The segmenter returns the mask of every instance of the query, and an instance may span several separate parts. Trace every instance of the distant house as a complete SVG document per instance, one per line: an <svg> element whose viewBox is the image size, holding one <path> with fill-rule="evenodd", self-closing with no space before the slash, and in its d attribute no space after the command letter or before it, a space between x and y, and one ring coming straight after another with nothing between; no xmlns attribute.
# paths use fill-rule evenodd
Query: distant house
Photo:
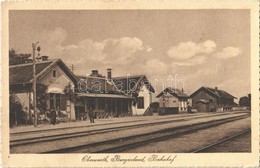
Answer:
<svg viewBox="0 0 260 168"><path fill-rule="evenodd" d="M61 59L52 60L44 59L42 60L44 61L36 62L35 68L36 66L36 81L37 85L40 84L46 86L47 90L45 91L47 94L47 102L48 109L54 109L61 112L65 115L67 115L70 120L75 120L75 115L74 106L73 102L69 102L66 98L64 91L65 87L69 85L71 86L73 93L74 91L74 87L78 79L69 69L64 63ZM27 109L27 111L29 118L33 118L32 117L33 112L31 107L33 98L32 86L33 78L33 63L27 63L23 64L9 66L9 87L10 93L13 93L17 95L25 109Z"/></svg>
<svg viewBox="0 0 260 168"><path fill-rule="evenodd" d="M213 88L207 87L201 87L192 94L190 96L192 99L192 107L196 109L200 112L207 112L222 111L231 110L233 106L237 105L236 104L233 100L237 98L227 92L223 90L218 89L217 87Z"/></svg>
<svg viewBox="0 0 260 168"><path fill-rule="evenodd" d="M175 89L168 87L155 97L159 98L159 104L160 108L164 111L165 114L172 114L183 113L187 113L188 111L188 99L189 97L183 90Z"/></svg>
<svg viewBox="0 0 260 168"><path fill-rule="evenodd" d="M149 83L145 75L136 76L128 77L116 77L112 78L112 73L111 69L107 69L107 77L103 76L97 72L99 70L92 70L91 75L87 76L78 76L79 80L78 84L77 95L76 113L81 116L88 113L90 107L92 107L98 118L115 117L119 117L137 115L143 115L149 106L151 102L151 94L155 91Z"/></svg>
<svg viewBox="0 0 260 168"><path fill-rule="evenodd" d="M250 110L251 106L251 94L248 94L248 96L244 96L240 98L239 102L239 106L242 107L248 107Z"/></svg>

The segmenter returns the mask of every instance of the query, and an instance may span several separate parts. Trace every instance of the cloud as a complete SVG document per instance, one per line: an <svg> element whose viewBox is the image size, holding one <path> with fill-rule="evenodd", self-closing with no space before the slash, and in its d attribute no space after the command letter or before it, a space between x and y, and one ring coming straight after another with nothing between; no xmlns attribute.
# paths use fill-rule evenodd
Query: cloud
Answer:
<svg viewBox="0 0 260 168"><path fill-rule="evenodd" d="M133 37L134 38L128 37L121 37L123 38L115 39L111 38L103 40L104 41L94 41L91 39L86 39L82 41L75 45L64 46L64 54L66 54L70 53L71 55L75 55L80 59L87 59L91 60L102 61L107 64L112 64L117 61L118 61L122 64L128 63L132 61L132 60L137 58L135 54L139 51L145 50L144 49L143 43L139 38Z"/></svg>
<svg viewBox="0 0 260 168"><path fill-rule="evenodd" d="M196 57L192 57L191 59L184 60L186 61L181 60L173 61L172 66L174 67L175 65L184 66L189 66L201 64L205 62L206 61L206 57L204 56L194 56Z"/></svg>
<svg viewBox="0 0 260 168"><path fill-rule="evenodd" d="M152 76L160 76L167 75L169 65L168 65L157 58L155 58L148 60L144 65L140 64L139 67L143 67L142 73L143 72L145 72Z"/></svg>
<svg viewBox="0 0 260 168"><path fill-rule="evenodd" d="M219 53L214 54L214 58L215 56L216 58L224 60L235 57L241 54L242 52L240 48L232 47L225 47L227 48L223 48L222 51L218 52Z"/></svg>
<svg viewBox="0 0 260 168"><path fill-rule="evenodd" d="M69 65L74 64L75 67L79 67L77 72L79 73L88 71L93 68L99 68L118 67L115 69L120 69L119 66L117 65L122 65L120 67L128 69L139 63L140 59L145 60L142 56L153 50L149 45L144 44L142 40L137 37L131 37L109 38L103 40L97 41L90 38L85 38L84 40L69 44L65 44L66 39L67 41L68 33L62 28L56 28L53 30L46 30L42 32L41 39L41 44L43 49L42 54L50 56L50 58L61 58L65 63Z"/></svg>
<svg viewBox="0 0 260 168"><path fill-rule="evenodd" d="M136 54L137 52L142 51L145 49L142 40L136 37L121 37L123 38L116 39L112 39L112 38L104 40L103 42L105 46L104 47L103 53L107 55L106 56L105 63L111 63L115 62L115 60L120 62L122 64L126 64L131 62L137 58L138 57Z"/></svg>
<svg viewBox="0 0 260 168"><path fill-rule="evenodd" d="M81 41L77 44L73 44L65 46L64 47L63 51L62 49L62 54L64 58L64 59L73 61L74 62L83 63L88 60L93 60L100 61L104 60L106 56L103 52L104 46L105 48L105 43L103 42L95 42L91 39L86 39L82 41ZM75 59L76 58L78 59Z"/></svg>
<svg viewBox="0 0 260 168"><path fill-rule="evenodd" d="M212 53L215 49L216 48L216 44L214 41L208 40L201 43L195 43L191 41L186 42L182 42L180 43L176 46L170 47L171 48L167 51L167 55L171 58L175 59L176 60L185 60L193 57L199 54L208 54Z"/></svg>
<svg viewBox="0 0 260 168"><path fill-rule="evenodd" d="M41 39L40 40L40 44L42 49L42 54L50 56L51 58L55 57L60 57L63 49L62 43L64 42L68 35L66 31L62 28L58 27L53 30L42 30L44 31L38 34L37 40Z"/></svg>
<svg viewBox="0 0 260 168"><path fill-rule="evenodd" d="M149 46L146 46L145 48L146 52L151 52L152 50L153 49Z"/></svg>
<svg viewBox="0 0 260 168"><path fill-rule="evenodd" d="M61 44L66 38L68 34L67 33L63 28L58 27L56 28L52 31L49 31L48 33L48 37L47 35L49 42L54 43Z"/></svg>
<svg viewBox="0 0 260 168"><path fill-rule="evenodd" d="M71 60L81 62L79 61L90 60L103 61L106 63L112 63L116 61L114 60L120 61L127 62L132 60L137 57L136 53L140 51L147 51L147 52L151 51L151 47L147 46L144 46L142 40L136 37L131 37L111 38L105 39L101 41L95 41L91 38L87 38L83 40L73 44L65 45L63 44L66 39L68 35L66 31L62 28L55 28L54 30L48 31L44 31L42 37L42 42L41 42L44 46L46 54L52 57L63 57L63 59Z"/></svg>

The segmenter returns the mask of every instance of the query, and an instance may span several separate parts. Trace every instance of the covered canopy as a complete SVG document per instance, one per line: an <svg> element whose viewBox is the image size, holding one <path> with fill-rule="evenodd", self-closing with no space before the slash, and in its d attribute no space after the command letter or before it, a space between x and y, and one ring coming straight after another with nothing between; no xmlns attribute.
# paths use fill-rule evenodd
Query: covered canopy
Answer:
<svg viewBox="0 0 260 168"><path fill-rule="evenodd" d="M124 95L112 94L102 94L88 93L78 93L77 96L82 97L96 97L111 98L120 98L131 99L131 97L129 96Z"/></svg>

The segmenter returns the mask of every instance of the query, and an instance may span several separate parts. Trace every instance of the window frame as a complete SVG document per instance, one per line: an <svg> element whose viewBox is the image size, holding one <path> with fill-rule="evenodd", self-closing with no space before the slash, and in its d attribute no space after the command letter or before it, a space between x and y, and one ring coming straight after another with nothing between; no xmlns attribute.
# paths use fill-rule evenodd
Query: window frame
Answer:
<svg viewBox="0 0 260 168"><path fill-rule="evenodd" d="M66 110L66 100L65 95L58 93L50 93L50 109L62 110L62 111Z"/></svg>
<svg viewBox="0 0 260 168"><path fill-rule="evenodd" d="M144 105L144 97L137 97L137 108L140 109L144 109L145 108Z"/></svg>
<svg viewBox="0 0 260 168"><path fill-rule="evenodd" d="M56 69L53 69L52 72L52 76L53 78L57 78L57 73Z"/></svg>

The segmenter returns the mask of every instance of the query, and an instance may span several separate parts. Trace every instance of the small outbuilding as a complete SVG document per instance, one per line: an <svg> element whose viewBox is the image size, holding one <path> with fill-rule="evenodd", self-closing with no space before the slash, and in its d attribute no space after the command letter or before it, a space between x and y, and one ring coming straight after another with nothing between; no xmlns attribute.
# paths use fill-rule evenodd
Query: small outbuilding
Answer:
<svg viewBox="0 0 260 168"><path fill-rule="evenodd" d="M161 109L163 114L170 114L187 113L188 111L188 104L189 106L188 99L189 97L183 90L175 89L168 87L159 94L158 93L157 98L159 98L159 105Z"/></svg>

